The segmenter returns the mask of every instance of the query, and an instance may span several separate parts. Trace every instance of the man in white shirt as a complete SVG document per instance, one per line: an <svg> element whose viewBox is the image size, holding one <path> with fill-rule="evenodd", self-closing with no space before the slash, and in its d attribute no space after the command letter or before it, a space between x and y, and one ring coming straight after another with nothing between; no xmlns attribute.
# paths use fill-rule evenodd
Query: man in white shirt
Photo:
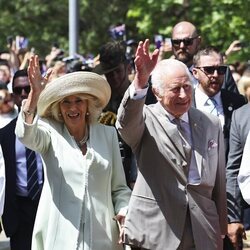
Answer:
<svg viewBox="0 0 250 250"><path fill-rule="evenodd" d="M223 82L224 78L227 68L223 63L223 58L220 52L216 49L212 47L208 47L201 50L194 56L193 63L194 61L193 74L197 80L198 84L194 91L193 100L193 106L203 111L216 115L220 119L223 130L225 143L226 157L227 158L229 147L229 134L231 122L232 112L246 103L246 101L243 96L224 89L222 89Z"/></svg>

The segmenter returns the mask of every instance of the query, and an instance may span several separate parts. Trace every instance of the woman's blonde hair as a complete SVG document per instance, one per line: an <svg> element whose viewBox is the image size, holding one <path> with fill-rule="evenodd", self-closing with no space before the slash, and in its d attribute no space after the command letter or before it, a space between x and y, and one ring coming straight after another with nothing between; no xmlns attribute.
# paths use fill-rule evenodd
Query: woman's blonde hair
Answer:
<svg viewBox="0 0 250 250"><path fill-rule="evenodd" d="M88 94L74 94L82 100L87 100L87 110L86 121L89 125L90 124L97 122L100 115L102 111L102 109L101 105L99 101L96 97L93 96ZM50 111L50 115L46 114L53 119L54 119L59 122L64 122L61 114L60 111L59 103L66 97L63 98L51 104Z"/></svg>
<svg viewBox="0 0 250 250"><path fill-rule="evenodd" d="M250 97L246 95L247 88L250 87L250 76L248 75L243 75L238 82L238 84L237 84L239 92L249 100L247 101L250 101Z"/></svg>

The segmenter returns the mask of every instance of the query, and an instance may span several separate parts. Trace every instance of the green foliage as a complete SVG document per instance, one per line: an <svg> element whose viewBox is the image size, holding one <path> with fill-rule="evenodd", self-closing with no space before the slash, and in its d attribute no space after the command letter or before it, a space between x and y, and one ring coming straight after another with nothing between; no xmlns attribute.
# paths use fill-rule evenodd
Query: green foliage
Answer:
<svg viewBox="0 0 250 250"><path fill-rule="evenodd" d="M0 20L1 34L0 44L1 46L1 50L7 49L6 38L8 36L12 36L21 35L27 37L29 40L29 47L34 47L37 53L45 55L43 54L49 53L52 42L58 41L59 43L66 44L68 37L67 33L68 25L68 9L63 0L52 1L20 0L15 1L4 1L7 3L0 4L1 10Z"/></svg>
<svg viewBox="0 0 250 250"><path fill-rule="evenodd" d="M127 17L134 20L141 36L144 37L152 38L154 34L161 34L166 37L170 37L171 35L172 28L178 21L186 20L195 24L199 29L203 39L203 45L212 45L218 47L221 51L225 51L234 40L240 40L249 43L249 48L245 48L239 52L233 54L229 60L249 60L250 45L250 34L248 30L250 22L249 9L250 11L250 5L249 1L235 0L212 0L208 1L196 0L188 0L178 1L166 0L150 1L136 0L131 5Z"/></svg>
<svg viewBox="0 0 250 250"><path fill-rule="evenodd" d="M204 45L213 45L218 47L221 51L225 51L233 40L238 39L248 43L249 47L232 55L231 60L249 60L250 32L248 31L250 22L250 14L249 16L250 5L249 1L244 0L212 0L208 1L200 0L125 0L112 0L108 1L100 0L79 0L79 53L83 54L90 52L96 54L100 45L106 42L110 39L108 32L109 26L125 23L127 28L127 39L135 38L139 40L149 38L152 40L155 34L161 34L165 37L170 37L173 25L182 20L186 20L194 23L199 29L202 36ZM8 1L0 0L0 7L1 11L0 20L0 30L1 34L0 41L1 50L7 50L6 37L11 35L14 36L21 34L29 38L30 43L30 47L34 47L39 54L44 56L49 52L52 42L56 41L68 52L68 1L62 0L51 1L49 0L22 0Z"/></svg>

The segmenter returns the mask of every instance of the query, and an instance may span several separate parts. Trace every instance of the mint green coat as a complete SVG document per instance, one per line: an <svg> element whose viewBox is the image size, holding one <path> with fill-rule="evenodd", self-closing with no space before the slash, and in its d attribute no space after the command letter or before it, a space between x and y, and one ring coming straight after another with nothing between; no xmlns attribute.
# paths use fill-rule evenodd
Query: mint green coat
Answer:
<svg viewBox="0 0 250 250"><path fill-rule="evenodd" d="M75 142L64 125L53 120L41 120L36 117L32 125L26 124L23 120L21 111L17 122L16 133L20 140L27 146L41 154L44 164L44 185L39 204L33 233L32 246L32 250L71 250L75 249L108 250L115 250L122 249L122 246L117 244L118 238L118 229L116 223L112 218L119 213L126 214L128 204L130 196L130 191L126 184L121 160L116 131L114 128L99 124L90 125L90 133L87 152L84 157Z"/></svg>

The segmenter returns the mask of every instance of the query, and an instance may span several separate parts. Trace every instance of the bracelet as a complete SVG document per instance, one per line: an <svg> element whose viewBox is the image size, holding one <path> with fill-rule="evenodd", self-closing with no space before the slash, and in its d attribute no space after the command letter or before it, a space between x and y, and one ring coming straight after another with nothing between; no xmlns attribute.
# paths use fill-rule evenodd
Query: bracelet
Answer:
<svg viewBox="0 0 250 250"><path fill-rule="evenodd" d="M37 112L36 111L32 111L26 110L28 111L23 110L23 113L28 116L33 115Z"/></svg>

